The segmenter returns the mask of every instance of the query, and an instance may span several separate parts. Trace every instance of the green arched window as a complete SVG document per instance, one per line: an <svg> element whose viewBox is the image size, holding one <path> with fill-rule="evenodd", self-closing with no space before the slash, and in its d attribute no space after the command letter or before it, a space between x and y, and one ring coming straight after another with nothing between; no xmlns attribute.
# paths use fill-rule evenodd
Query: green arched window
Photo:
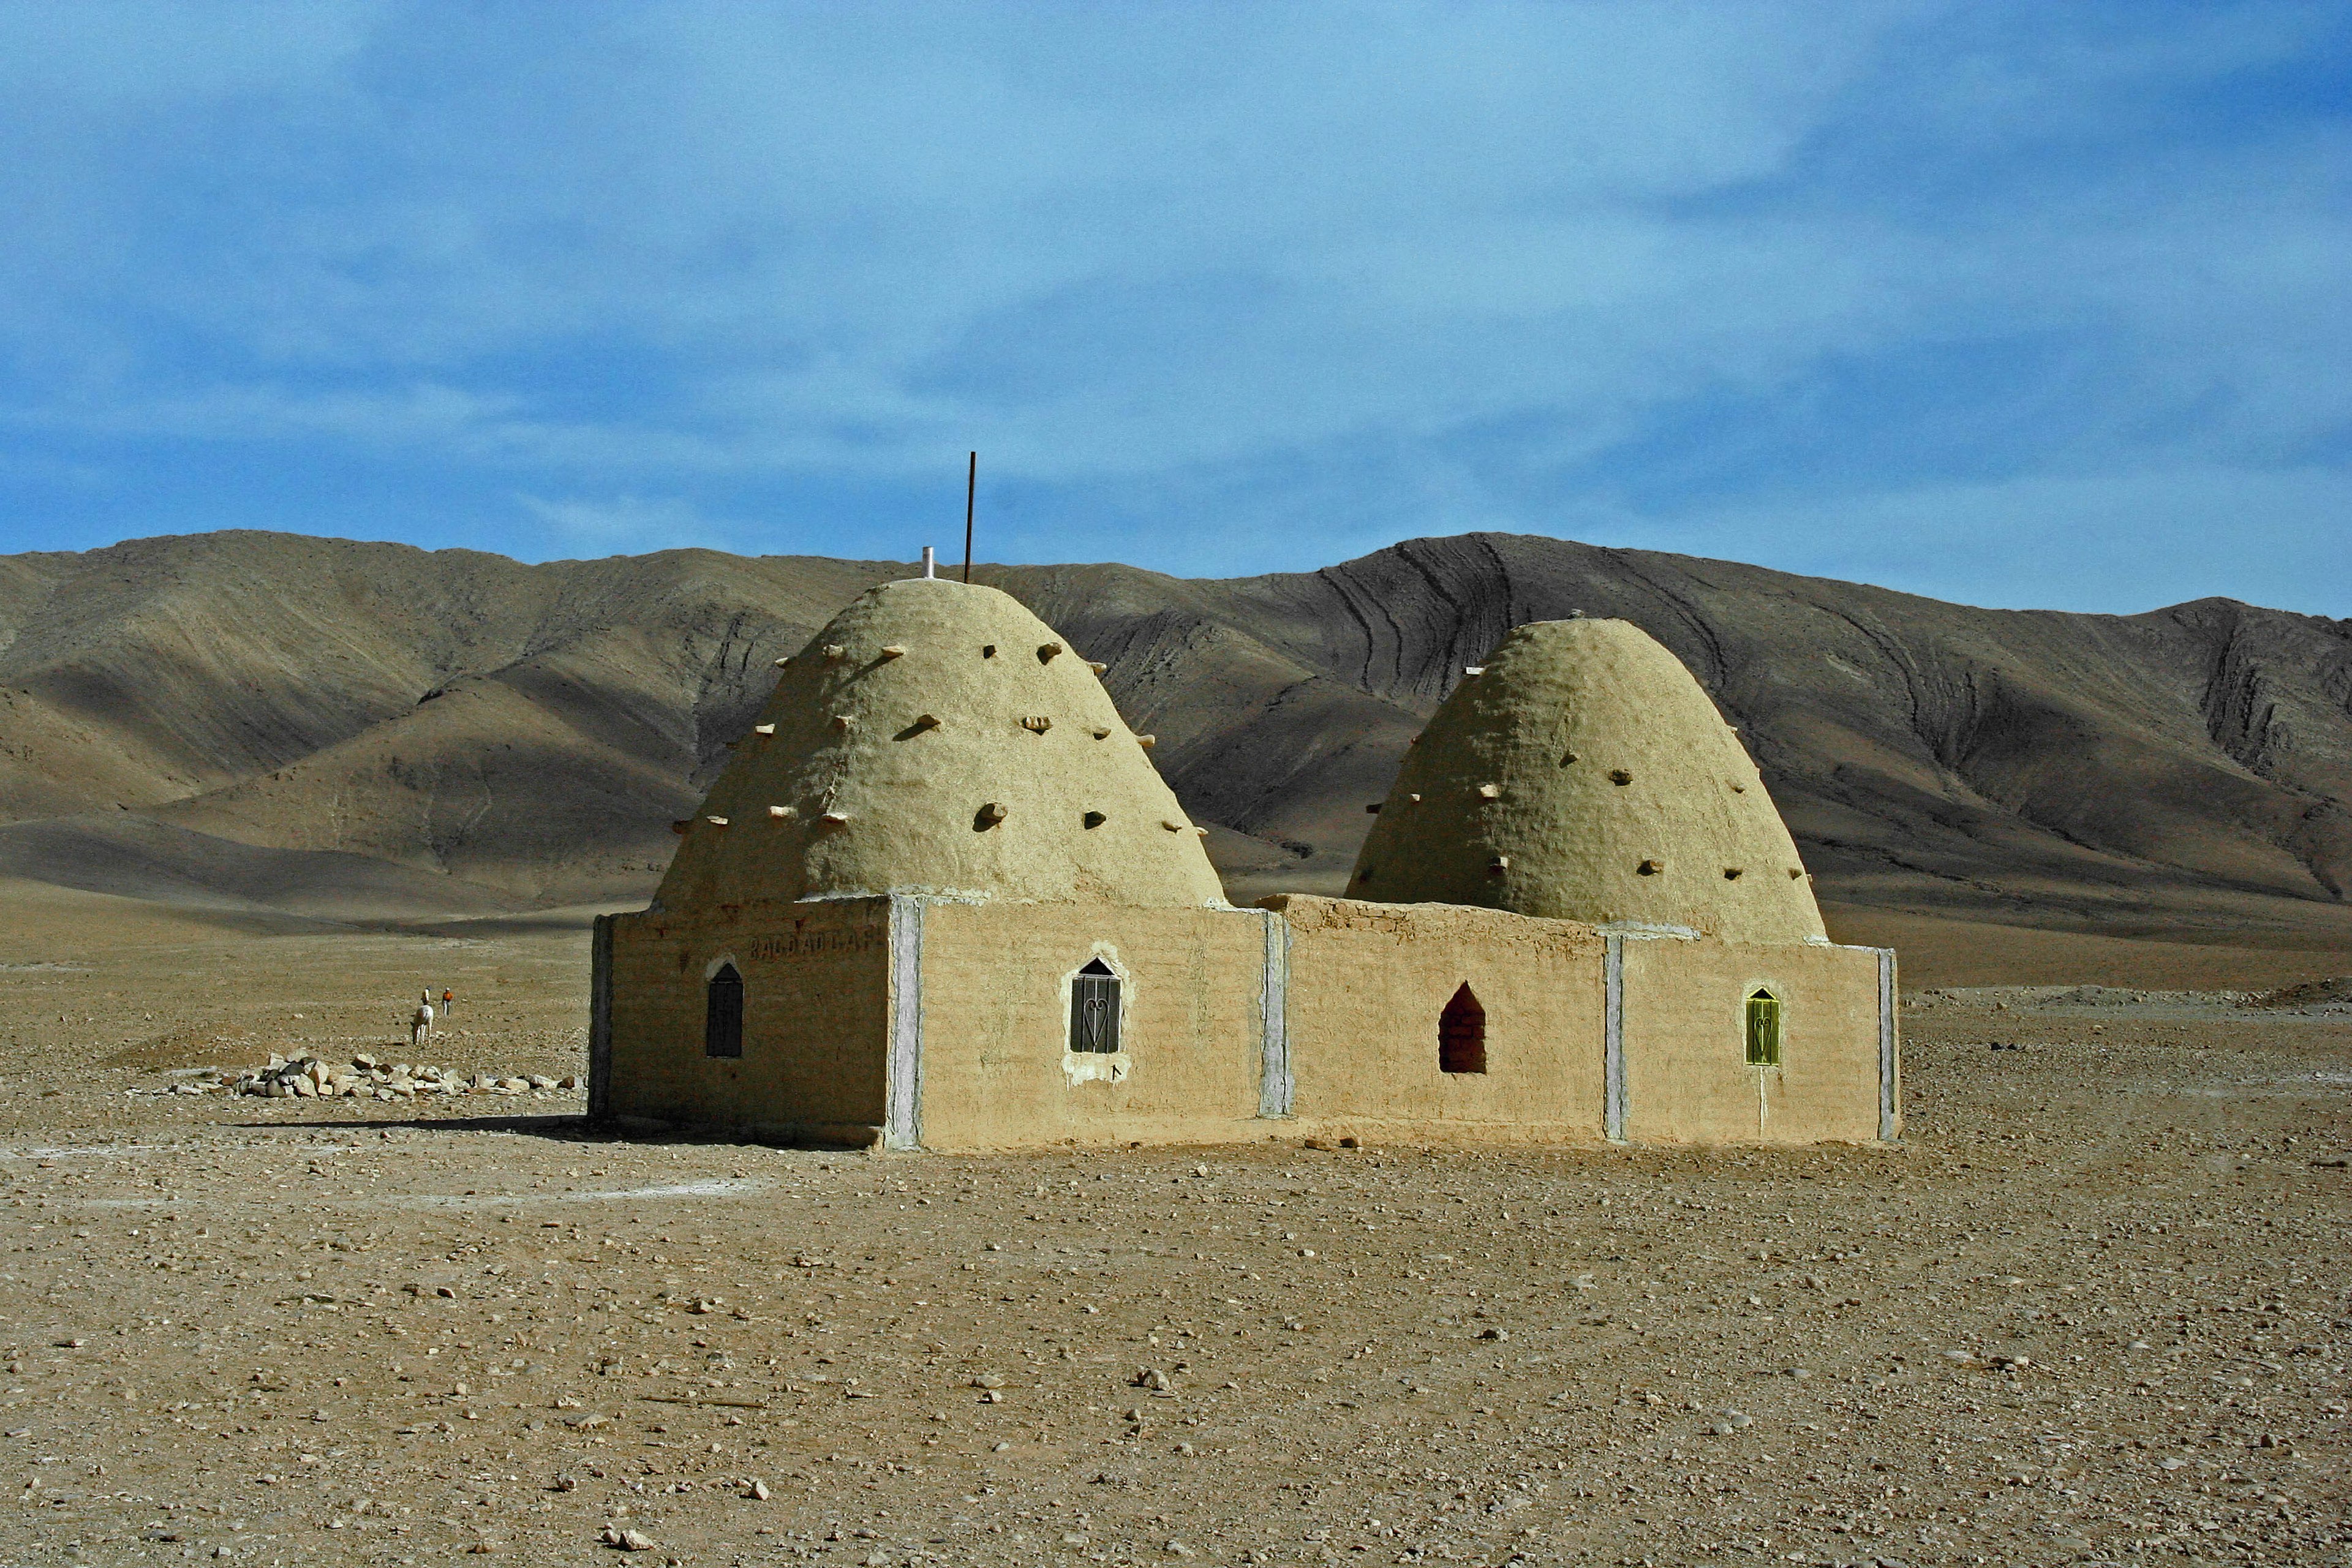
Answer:
<svg viewBox="0 0 2352 1568"><path fill-rule="evenodd" d="M1782 1005L1780 1000L1767 989L1759 986L1746 998L1744 1021L1745 1061L1750 1066L1779 1066L1781 1060Z"/></svg>

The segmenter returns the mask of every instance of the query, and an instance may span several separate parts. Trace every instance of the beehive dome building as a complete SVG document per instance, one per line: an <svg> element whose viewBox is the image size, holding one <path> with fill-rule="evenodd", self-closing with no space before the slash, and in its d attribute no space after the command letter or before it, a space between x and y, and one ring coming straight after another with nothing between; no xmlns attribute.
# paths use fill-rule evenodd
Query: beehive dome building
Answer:
<svg viewBox="0 0 2352 1568"><path fill-rule="evenodd" d="M1411 750L1349 877L1349 896L1376 900L1471 905L1605 927L1646 927L1748 942L1825 942L1824 929L1803 865L1750 756L1696 680L1670 651L1629 621L1591 618L1519 626L1449 696Z"/></svg>
<svg viewBox="0 0 2352 1568"><path fill-rule="evenodd" d="M1282 894L1244 910L1227 904L1195 828L1083 654L1005 593L925 576L870 589L779 666L776 687L695 816L649 908L597 920L593 952L590 1115L611 1128L701 1128L768 1142L971 1152L1079 1145L1241 1142L1312 1132L1332 1141L1797 1142L1894 1137L1899 1129L1892 954L1828 943L1798 857L1742 744L1670 652L1623 621L1522 626L1448 699L1408 755L1343 898Z"/></svg>
<svg viewBox="0 0 2352 1568"><path fill-rule="evenodd" d="M1193 826L1087 661L1015 599L993 587L916 578L870 589L785 661L773 693L694 818L656 897L659 909L905 893L1144 907L1203 907L1222 901L1222 888Z"/></svg>

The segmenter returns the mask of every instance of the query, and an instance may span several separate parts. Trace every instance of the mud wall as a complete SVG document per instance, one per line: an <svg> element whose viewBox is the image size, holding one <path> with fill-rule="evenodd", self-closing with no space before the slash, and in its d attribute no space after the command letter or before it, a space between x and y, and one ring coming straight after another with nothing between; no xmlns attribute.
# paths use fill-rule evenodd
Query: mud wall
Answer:
<svg viewBox="0 0 2352 1568"><path fill-rule="evenodd" d="M1126 1142L1223 1142L1316 1134L1405 1141L1738 1143L1870 1140L1901 1126L1886 969L1877 950L1604 934L1591 926L1470 908L1280 896L1250 911L1006 902L905 896L719 907L701 918L646 912L600 923L591 1103L602 1120L722 1129L764 1138L966 1151ZM1072 978L1097 960L1118 979L1118 1051L1071 1050ZM726 962L743 977L743 1057L705 1055L706 982ZM1780 1061L1762 1068L1747 1062L1746 1001L1760 987L1780 1003ZM1464 1062L1464 987L1475 1003L1475 1066Z"/></svg>
<svg viewBox="0 0 2352 1568"><path fill-rule="evenodd" d="M1379 1136L1597 1142L1602 1137L1604 1013L1602 938L1590 926L1458 906L1385 904L1293 895L1264 900L1288 921L1286 1037L1292 1079L1291 1110L1307 1130ZM1484 1072L1447 1072L1440 1062L1440 1024L1448 1004L1466 982L1484 1014Z"/></svg>
<svg viewBox="0 0 2352 1568"><path fill-rule="evenodd" d="M1804 944L1735 944L1669 939L1623 941L1622 1022L1625 1137L1632 1142L1738 1143L1874 1140L1880 1133L1880 952L1876 950ZM1781 1001L1781 1061L1776 1068L1747 1065L1745 1001L1760 986Z"/></svg>
<svg viewBox="0 0 2352 1568"><path fill-rule="evenodd" d="M891 900L871 899L724 906L693 916L649 912L613 918L605 1008L610 1044L597 1105L603 1115L624 1123L650 1121L731 1130L787 1139L860 1143L873 1140L887 1120ZM705 1055L706 983L721 962L732 962L743 982L743 1055L738 1059Z"/></svg>
<svg viewBox="0 0 2352 1568"><path fill-rule="evenodd" d="M964 902L901 900L900 921L920 919L920 1143L933 1150L978 1150L1070 1143L1226 1142L1265 1137L1281 1124L1258 1121L1265 1057L1262 1007L1269 919L1255 911ZM1119 1050L1110 1055L1068 1051L1071 975L1095 958L1114 971L1119 980Z"/></svg>

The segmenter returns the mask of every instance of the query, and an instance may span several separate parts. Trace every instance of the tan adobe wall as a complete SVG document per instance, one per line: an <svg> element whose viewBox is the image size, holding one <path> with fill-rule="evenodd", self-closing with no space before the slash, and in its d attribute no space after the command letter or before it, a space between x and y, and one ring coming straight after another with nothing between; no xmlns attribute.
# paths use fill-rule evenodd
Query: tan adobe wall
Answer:
<svg viewBox="0 0 2352 1568"><path fill-rule="evenodd" d="M1288 921L1286 1039L1293 1086L1291 1106L1301 1130L1392 1137L1600 1142L1602 1136L1604 1015L1602 938L1589 926L1457 906L1387 904L1291 895L1262 900ZM1466 980L1486 1012L1486 1069L1484 1074L1444 1073L1438 1058L1439 1019L1449 1000Z"/></svg>
<svg viewBox="0 0 2352 1568"><path fill-rule="evenodd" d="M649 912L600 921L592 1103L600 1116L783 1139L970 1151L1133 1142L1228 1142L1320 1133L1408 1142L1628 1142L1728 1144L1869 1140L1901 1127L1893 1050L1891 953L1810 943L1745 944L1606 933L1586 925L1460 907L1283 896L1253 911L982 902L902 897L724 907L701 921ZM1096 957L1120 976L1121 1050L1115 1056L1068 1051L1071 976ZM730 959L745 980L744 1057L704 1055L705 976ZM1484 1071L1445 1072L1440 1063L1440 1017L1465 981L1484 1011ZM1782 1003L1781 1063L1768 1068L1745 1063L1745 1000L1761 985Z"/></svg>
<svg viewBox="0 0 2352 1568"><path fill-rule="evenodd" d="M1880 954L1877 950L1807 944L1729 944L1672 939L1625 939L1622 944L1622 1024L1626 1138L1633 1142L1718 1143L1862 1142L1880 1134ZM1782 1000L1781 1065L1752 1068L1745 1063L1745 1001L1759 984Z"/></svg>
<svg viewBox="0 0 2352 1568"><path fill-rule="evenodd" d="M921 579L884 584L859 597L788 662L757 721L693 818L656 896L656 908L685 910L761 898L793 900L907 892L1141 906L1207 907L1223 897L1196 830L1082 655L1012 596L984 585Z"/></svg>
<svg viewBox="0 0 2352 1568"><path fill-rule="evenodd" d="M1347 890L1356 899L1472 905L1599 925L1634 923L1670 926L1737 942L1823 940L1823 928L1800 858L1751 758L1701 686L1670 651L1631 623L1608 618L1525 624L1507 635L1477 674L1465 677L1413 743L1362 847Z"/></svg>
<svg viewBox="0 0 2352 1568"><path fill-rule="evenodd" d="M1282 1124L1258 1121L1262 1056L1260 1016L1268 920L1255 911L952 902L920 900L922 1145L932 1150L985 1150L1061 1143L1230 1142L1265 1137ZM1066 1053L1070 974L1098 954L1121 976L1121 1050L1116 1057Z"/></svg>
<svg viewBox="0 0 2352 1568"><path fill-rule="evenodd" d="M793 904L763 902L716 910L699 918L651 912L616 917L612 921L609 1000L610 1079L601 1109L616 1118L861 1143L886 1121L887 1056L890 1016L890 900L887 898ZM744 1046L741 1058L712 1058L704 1054L706 977L721 959L731 959L744 982Z"/></svg>

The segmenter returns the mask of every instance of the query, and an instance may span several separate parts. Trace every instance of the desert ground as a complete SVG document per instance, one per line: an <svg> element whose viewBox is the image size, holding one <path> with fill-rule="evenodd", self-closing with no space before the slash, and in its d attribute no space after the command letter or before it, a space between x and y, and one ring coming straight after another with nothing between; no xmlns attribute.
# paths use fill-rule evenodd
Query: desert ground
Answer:
<svg viewBox="0 0 2352 1568"><path fill-rule="evenodd" d="M2352 1010L2324 989L2288 1007L2207 994L1916 984L1904 1013L1908 1129L1899 1147L1310 1150L1279 1131L1250 1147L1123 1149L981 1158L848 1154L592 1134L573 1094L281 1100L167 1091L204 1066L363 1054L465 1071L559 1076L582 1068L585 940L566 917L366 930L277 917L221 917L20 883L0 889L1 1450L16 1496L0 1517L0 1563L614 1561L694 1563L1998 1563L2352 1561L2345 1369L2352 1350L2347 1234ZM459 997L438 1038L411 1052L404 1011L423 985Z"/></svg>

